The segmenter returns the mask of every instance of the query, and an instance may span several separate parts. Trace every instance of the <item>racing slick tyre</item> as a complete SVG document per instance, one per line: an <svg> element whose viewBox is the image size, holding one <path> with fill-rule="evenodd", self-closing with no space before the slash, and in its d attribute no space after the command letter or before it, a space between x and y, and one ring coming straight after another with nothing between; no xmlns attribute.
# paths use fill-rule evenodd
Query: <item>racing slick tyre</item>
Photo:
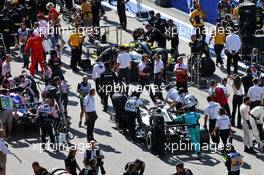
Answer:
<svg viewBox="0 0 264 175"><path fill-rule="evenodd" d="M69 175L68 171L64 169L58 168L59 169L54 169L48 174L53 175Z"/></svg>
<svg viewBox="0 0 264 175"><path fill-rule="evenodd" d="M132 82L137 82L139 78L137 66L138 66L138 63L137 63L133 61L132 60L131 65L130 80Z"/></svg>
<svg viewBox="0 0 264 175"><path fill-rule="evenodd" d="M113 107L115 111L115 121L117 128L124 130L126 129L125 111L125 104L127 100L127 98L124 94L118 93L114 93L112 97Z"/></svg>
<svg viewBox="0 0 264 175"><path fill-rule="evenodd" d="M208 130L206 129L202 126L200 126L200 142L201 146L205 145L205 144L209 145L210 141L210 136Z"/></svg>

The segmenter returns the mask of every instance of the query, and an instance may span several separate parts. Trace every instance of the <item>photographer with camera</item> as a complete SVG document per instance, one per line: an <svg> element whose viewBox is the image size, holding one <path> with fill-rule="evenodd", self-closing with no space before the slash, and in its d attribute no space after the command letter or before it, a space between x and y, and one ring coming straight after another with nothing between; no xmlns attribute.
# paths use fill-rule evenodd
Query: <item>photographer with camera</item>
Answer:
<svg viewBox="0 0 264 175"><path fill-rule="evenodd" d="M97 145L96 141L95 140L91 140L90 143L90 147L86 150L84 154L84 158L83 162L85 167L87 167L88 166L91 159L95 159L97 163L96 166L96 171L98 175L99 168L100 166L100 170L102 175L106 174L103 164L104 164L103 159L104 159L104 155L103 155L101 150Z"/></svg>

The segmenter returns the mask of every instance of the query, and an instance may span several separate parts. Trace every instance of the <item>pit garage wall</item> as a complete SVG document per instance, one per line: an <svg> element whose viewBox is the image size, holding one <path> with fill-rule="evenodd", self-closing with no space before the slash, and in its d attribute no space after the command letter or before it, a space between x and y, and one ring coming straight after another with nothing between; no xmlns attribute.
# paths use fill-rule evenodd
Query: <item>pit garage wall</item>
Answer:
<svg viewBox="0 0 264 175"><path fill-rule="evenodd" d="M216 23L217 15L217 5L219 1L220 0L199 0L200 3L207 16L207 22L212 23L210 24L214 24ZM194 0L171 0L171 3L172 7L184 12L188 14L189 14L191 6L192 6L192 1ZM236 4L238 4L238 0L234 0L232 1Z"/></svg>

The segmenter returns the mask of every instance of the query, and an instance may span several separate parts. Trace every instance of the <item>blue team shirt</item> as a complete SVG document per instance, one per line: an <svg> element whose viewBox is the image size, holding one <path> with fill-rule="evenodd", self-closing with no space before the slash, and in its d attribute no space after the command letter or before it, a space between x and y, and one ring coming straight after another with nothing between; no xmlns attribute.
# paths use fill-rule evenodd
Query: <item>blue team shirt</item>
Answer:
<svg viewBox="0 0 264 175"><path fill-rule="evenodd" d="M180 116L175 117L174 120L177 122L182 122L186 123L187 126L189 126L193 125L198 124L198 123L199 118L200 120L201 114L193 112L189 112L187 113L186 113Z"/></svg>

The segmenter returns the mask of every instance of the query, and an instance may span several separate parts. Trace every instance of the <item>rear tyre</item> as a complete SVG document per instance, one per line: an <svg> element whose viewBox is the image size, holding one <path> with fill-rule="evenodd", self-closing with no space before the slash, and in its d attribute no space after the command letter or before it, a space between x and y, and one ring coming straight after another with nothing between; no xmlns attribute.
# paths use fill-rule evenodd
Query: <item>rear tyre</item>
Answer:
<svg viewBox="0 0 264 175"><path fill-rule="evenodd" d="M201 146L205 145L209 145L210 141L210 136L208 130L206 129L202 126L200 126L200 142Z"/></svg>

